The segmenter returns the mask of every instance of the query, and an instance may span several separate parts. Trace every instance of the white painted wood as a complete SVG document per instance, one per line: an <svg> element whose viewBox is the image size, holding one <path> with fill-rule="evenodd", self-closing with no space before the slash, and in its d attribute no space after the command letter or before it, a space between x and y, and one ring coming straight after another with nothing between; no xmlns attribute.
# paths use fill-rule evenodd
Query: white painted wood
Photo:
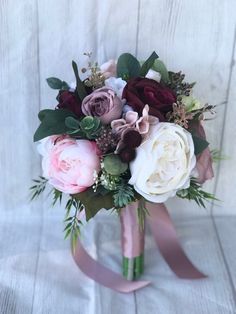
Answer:
<svg viewBox="0 0 236 314"><path fill-rule="evenodd" d="M235 10L231 10L235 5L235 1L220 1L216 0L206 1L202 0L198 1L150 0L141 0L138 39L138 57L145 58L149 51L156 50L159 55L165 62L169 69L177 71L182 70L186 75L186 81L196 81L195 94L200 100L214 104L219 104L225 101L227 97L227 88L230 71L232 48L234 38L235 16ZM223 122L224 106L217 107L217 119L205 124L211 148L219 148ZM186 202L182 202L178 200L171 200L170 202L173 214L180 215L209 215L211 206L205 211L192 204L188 205ZM210 191L214 191L214 180L205 186Z"/></svg>
<svg viewBox="0 0 236 314"><path fill-rule="evenodd" d="M39 174L39 158L34 149L32 138L34 130L37 124L37 113L39 109L39 88L37 42L37 13L35 3L29 0L25 0L17 5L14 0L0 1L0 104L1 108L0 119L0 172L1 176L0 183L0 206L1 212L14 214L18 211L31 212L33 216L35 212L30 210L28 200L29 192L28 188L31 183L31 179Z"/></svg>
<svg viewBox="0 0 236 314"><path fill-rule="evenodd" d="M236 227L236 217L232 216L233 217L225 217L221 216L223 217L216 217L215 220L216 227L219 235L219 237L227 264L234 288L235 300L236 298L236 266L235 247Z"/></svg>
<svg viewBox="0 0 236 314"><path fill-rule="evenodd" d="M216 190L217 195L221 201L218 205L217 202L214 207L214 215L226 215L224 214L235 215L236 213L236 197L235 193L236 177L236 146L235 144L236 126L235 120L236 116L236 88L235 90L236 82L236 69L235 62L236 58L235 41L234 44L234 50L232 58L231 67L231 74L229 84L228 96L228 100L227 107L225 107L225 117L223 133L222 132L221 146L222 154L228 158L226 160L222 161L218 164L219 175L217 179Z"/></svg>

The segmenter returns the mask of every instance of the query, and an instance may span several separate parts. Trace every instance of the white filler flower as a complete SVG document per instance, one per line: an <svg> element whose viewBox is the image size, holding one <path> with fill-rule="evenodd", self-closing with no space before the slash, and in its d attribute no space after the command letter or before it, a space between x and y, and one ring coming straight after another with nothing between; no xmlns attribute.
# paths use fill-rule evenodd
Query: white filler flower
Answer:
<svg viewBox="0 0 236 314"><path fill-rule="evenodd" d="M180 126L172 123L159 123L151 128L148 136L144 142L136 150L137 155L134 161L130 163L131 177L129 183L134 186L134 189L146 199L152 202L159 203L164 202L170 197L175 196L178 190L188 188L190 183L190 176L196 164L196 158L194 154L194 146L191 134Z"/></svg>

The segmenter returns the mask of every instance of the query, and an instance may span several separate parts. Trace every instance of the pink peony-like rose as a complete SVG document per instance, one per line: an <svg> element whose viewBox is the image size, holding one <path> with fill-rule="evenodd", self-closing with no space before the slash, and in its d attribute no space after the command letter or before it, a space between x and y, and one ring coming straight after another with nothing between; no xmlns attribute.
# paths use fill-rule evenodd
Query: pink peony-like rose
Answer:
<svg viewBox="0 0 236 314"><path fill-rule="evenodd" d="M101 65L100 68L101 72L106 79L107 79L111 77L115 77L116 75L116 61L112 59L110 59L110 60Z"/></svg>
<svg viewBox="0 0 236 314"><path fill-rule="evenodd" d="M92 93L84 98L82 104L82 112L87 116L93 116L99 118L103 124L108 124L115 119L117 119L121 117L122 110L123 106L122 102L120 98L116 96L116 94L111 88L107 87L103 87L96 90Z"/></svg>
<svg viewBox="0 0 236 314"><path fill-rule="evenodd" d="M61 137L51 136L41 140L38 149L43 158L42 159L43 176L48 179L50 184L54 186L58 190L65 193L72 194L80 193L94 184L94 171L98 172L100 169L100 162L98 154L99 152L96 143L88 140L76 140L66 137Z"/></svg>

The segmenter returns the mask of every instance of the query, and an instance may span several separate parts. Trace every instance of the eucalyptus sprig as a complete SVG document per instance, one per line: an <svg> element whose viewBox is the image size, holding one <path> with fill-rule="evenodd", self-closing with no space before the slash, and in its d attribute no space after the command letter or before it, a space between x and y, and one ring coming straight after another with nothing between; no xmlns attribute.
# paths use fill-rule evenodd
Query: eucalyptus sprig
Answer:
<svg viewBox="0 0 236 314"><path fill-rule="evenodd" d="M181 198L184 199L193 200L201 207L206 207L204 202L207 201L215 201L213 200L219 201L214 195L203 190L201 184L199 183L198 182L196 178L192 177L191 179L189 188L178 191L176 195Z"/></svg>
<svg viewBox="0 0 236 314"><path fill-rule="evenodd" d="M75 251L76 243L77 245L77 240L80 235L80 227L82 223L78 217L79 212L84 208L83 204L77 199L71 196L66 205L66 213L64 221L66 225L64 229L65 234L64 238L67 239L70 235L71 239L71 244L73 252ZM74 212L71 216L71 212L72 208L74 209Z"/></svg>
<svg viewBox="0 0 236 314"><path fill-rule="evenodd" d="M30 187L31 195L31 201L36 198L39 197L40 194L45 190L47 182L48 182L48 179L44 178L46 177L40 176L38 177L40 178L33 180L34 184L34 185Z"/></svg>

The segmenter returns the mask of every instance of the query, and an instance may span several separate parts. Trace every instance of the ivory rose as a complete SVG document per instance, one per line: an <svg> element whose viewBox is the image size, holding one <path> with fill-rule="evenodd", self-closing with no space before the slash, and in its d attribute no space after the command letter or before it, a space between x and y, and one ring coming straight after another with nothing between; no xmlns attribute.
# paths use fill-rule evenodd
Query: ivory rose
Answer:
<svg viewBox="0 0 236 314"><path fill-rule="evenodd" d="M152 202L160 203L166 201L169 197L173 197L178 190L188 188L190 183L190 175L196 164L196 158L194 154L194 147L191 134L180 126L170 123L159 123L151 127L148 138L136 149L137 157L130 163L131 177L129 183L134 186L134 189L146 199Z"/></svg>
<svg viewBox="0 0 236 314"><path fill-rule="evenodd" d="M50 184L54 186L58 190L65 193L72 194L80 193L94 184L94 171L100 171L100 162L99 157L97 154L98 151L96 143L88 140L75 140L71 138L54 136L50 136L40 141L38 148L39 151L42 156L42 162L43 176L48 179Z"/></svg>

